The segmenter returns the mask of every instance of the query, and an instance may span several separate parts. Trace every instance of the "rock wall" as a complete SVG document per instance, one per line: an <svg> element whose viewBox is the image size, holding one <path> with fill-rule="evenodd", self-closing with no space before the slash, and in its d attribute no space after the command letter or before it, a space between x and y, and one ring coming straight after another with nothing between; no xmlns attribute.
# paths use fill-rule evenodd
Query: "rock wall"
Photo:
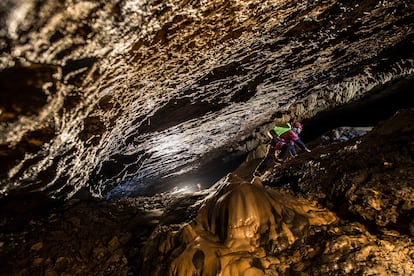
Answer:
<svg viewBox="0 0 414 276"><path fill-rule="evenodd" d="M104 1L70 0L7 0L0 3L0 242L1 275L107 274L120 275L205 275L346 274L369 275L414 275L413 216L413 110L405 110L377 126L368 134L343 143L314 144L313 151L272 169L262 183L250 175L260 157L266 130L275 122L287 120L318 120L317 113L362 99L396 83L412 83L414 56L414 5L411 1L383 0L350 1L336 0L255 1L119 0ZM216 185L204 176L217 169L219 178L245 155L249 156L244 163ZM150 197L122 198L155 194ZM368 112L381 112L373 107Z"/></svg>

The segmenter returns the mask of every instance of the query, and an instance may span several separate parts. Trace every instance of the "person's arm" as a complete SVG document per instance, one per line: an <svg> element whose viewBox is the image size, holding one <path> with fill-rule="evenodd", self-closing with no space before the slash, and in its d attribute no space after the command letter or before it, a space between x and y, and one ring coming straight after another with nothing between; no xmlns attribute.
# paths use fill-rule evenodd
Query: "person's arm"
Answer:
<svg viewBox="0 0 414 276"><path fill-rule="evenodd" d="M311 152L311 150L307 148L303 141L299 138L298 139L294 141L301 149L307 152Z"/></svg>
<svg viewBox="0 0 414 276"><path fill-rule="evenodd" d="M292 130L287 133L286 134L290 140L294 142L296 144L303 150L307 152L311 152L312 151L308 149L304 143L300 138L299 135L294 131Z"/></svg>

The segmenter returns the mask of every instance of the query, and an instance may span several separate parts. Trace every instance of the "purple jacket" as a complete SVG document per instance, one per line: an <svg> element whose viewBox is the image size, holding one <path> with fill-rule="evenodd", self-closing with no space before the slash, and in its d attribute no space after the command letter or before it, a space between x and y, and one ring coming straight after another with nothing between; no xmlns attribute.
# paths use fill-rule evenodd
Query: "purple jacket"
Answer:
<svg viewBox="0 0 414 276"><path fill-rule="evenodd" d="M300 139L298 135L295 131L291 130L288 131L284 133L279 137L280 141L281 144L282 142L282 145L286 144L290 144L292 145L297 141Z"/></svg>

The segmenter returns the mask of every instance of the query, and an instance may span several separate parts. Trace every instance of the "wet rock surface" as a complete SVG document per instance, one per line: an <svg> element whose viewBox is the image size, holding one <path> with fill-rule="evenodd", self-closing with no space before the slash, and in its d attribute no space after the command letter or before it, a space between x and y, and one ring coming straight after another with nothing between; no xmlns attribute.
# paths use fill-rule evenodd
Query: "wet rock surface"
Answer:
<svg viewBox="0 0 414 276"><path fill-rule="evenodd" d="M160 193L189 182L207 187L235 168L240 160L263 141L265 130L275 121L310 119L319 112L339 106L368 94L378 94L376 88L409 78L413 73L413 4L397 1L365 1L361 3L342 1L261 1L145 1L129 0L100 2L82 1L5 1L0 17L2 24L0 36L2 48L0 82L1 92L0 137L1 178L2 196L13 190L43 191L53 197L69 199L79 191L87 189L94 196L112 198ZM214 177L208 177L217 162L222 162L222 173ZM12 85L17 75L21 82Z"/></svg>
<svg viewBox="0 0 414 276"><path fill-rule="evenodd" d="M352 274L363 275L414 274L413 161L413 110L398 110L412 107L414 6L411 2L391 1L255 1L148 1L129 0L99 1L7 0L0 3L0 254L2 275L217 275L284 275L289 274L336 275ZM272 169L263 179L252 179L252 172L266 150L266 132L274 123L289 120L305 121L304 137L313 150ZM348 104L354 105L344 113L340 109ZM367 95L369 104L359 104Z"/></svg>

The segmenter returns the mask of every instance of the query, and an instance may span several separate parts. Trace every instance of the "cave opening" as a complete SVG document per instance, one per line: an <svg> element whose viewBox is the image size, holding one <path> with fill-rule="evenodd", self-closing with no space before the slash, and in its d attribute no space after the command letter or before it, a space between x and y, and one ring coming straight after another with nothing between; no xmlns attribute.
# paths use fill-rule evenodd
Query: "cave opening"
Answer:
<svg viewBox="0 0 414 276"><path fill-rule="evenodd" d="M414 93L411 91L414 86L414 75L409 78L403 79L388 83L374 89L365 96L360 99L330 110L320 112L313 117L303 121L304 126L304 130L301 136L305 142L309 142L319 137L328 131L342 126L355 127L375 126L381 121L388 119L400 109L414 108Z"/></svg>
<svg viewBox="0 0 414 276"><path fill-rule="evenodd" d="M229 173L235 171L245 160L247 156L247 153L237 153L229 155L222 155L215 158L203 165L197 170L191 173L182 176L173 181L173 186L180 185L183 183L190 183L191 185L195 185L195 190L200 190L211 187L214 184Z"/></svg>

